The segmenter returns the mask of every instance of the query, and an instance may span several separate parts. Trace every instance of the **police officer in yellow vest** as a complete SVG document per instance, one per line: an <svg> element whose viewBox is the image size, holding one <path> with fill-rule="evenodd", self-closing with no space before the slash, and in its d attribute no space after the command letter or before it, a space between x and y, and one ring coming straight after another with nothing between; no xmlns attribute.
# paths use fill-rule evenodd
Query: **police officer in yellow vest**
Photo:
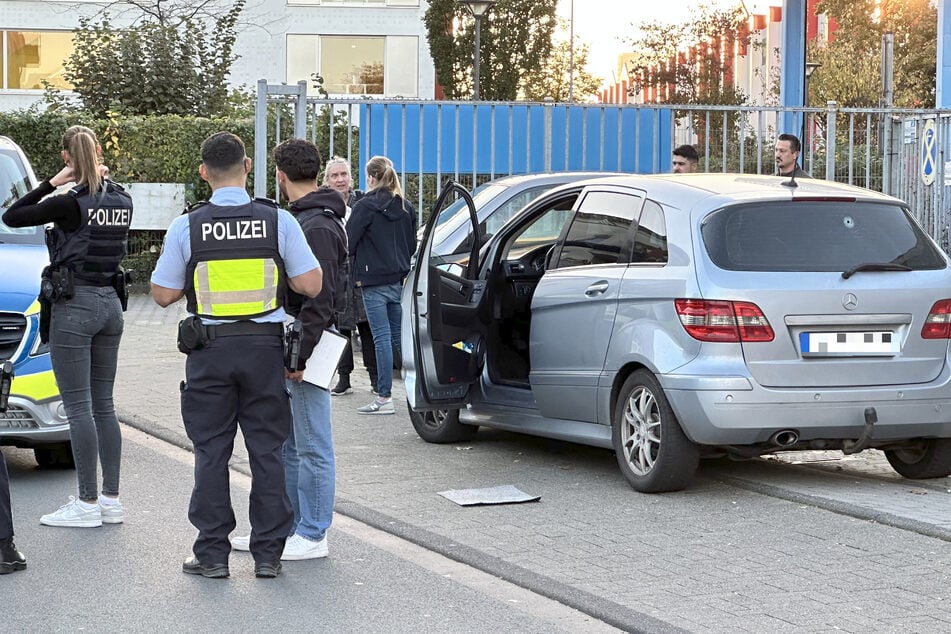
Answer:
<svg viewBox="0 0 951 634"><path fill-rule="evenodd" d="M195 452L195 480L188 517L199 532L191 556L183 564L183 572L216 579L229 576L230 533L237 526L230 498L228 462L231 457L238 424L247 444L252 476L249 512L252 530L250 544L257 577L276 577L281 571L280 557L294 517L285 490L282 447L290 429L291 412L284 384L283 325L285 315L282 306L285 283L297 292L314 298L321 289L321 271L300 227L288 212L277 209L273 202L249 198L245 188L251 164L240 138L224 131L208 137L202 144L200 173L213 189L210 201L173 220L151 280L152 297L163 308L186 296L189 315L179 326L179 348L188 355L181 396L182 418Z"/></svg>

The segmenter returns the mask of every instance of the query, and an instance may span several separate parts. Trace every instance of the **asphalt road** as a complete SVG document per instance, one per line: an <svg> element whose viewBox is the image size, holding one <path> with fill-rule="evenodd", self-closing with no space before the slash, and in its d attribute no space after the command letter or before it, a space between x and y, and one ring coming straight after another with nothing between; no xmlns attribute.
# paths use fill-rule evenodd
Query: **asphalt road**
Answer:
<svg viewBox="0 0 951 634"><path fill-rule="evenodd" d="M330 532L331 558L313 567L331 563L332 575L318 578L337 589L353 581L337 567L354 560L353 552L376 552L347 527L369 525L422 548L406 558L421 567L419 582L387 580L411 606L431 605L452 597L451 591L428 585L424 560L436 553L555 601L538 612L475 610L481 618L497 619L490 626L503 631L554 631L561 617L546 615L560 604L590 616L560 627L581 632L608 624L627 631L761 632L770 631L951 632L951 604L948 600L951 528L951 481L911 482L896 476L876 451L848 457L832 453L789 454L768 460L703 462L693 487L675 494L641 495L628 488L610 451L483 429L472 443L430 446L415 436L396 381L397 415L385 417L358 416L353 410L370 398L366 374L357 373L354 394L334 399L338 518ZM120 357L122 379L115 392L121 420L153 436L148 444L188 447L178 412L177 388L185 360L174 348L174 325L181 309L158 310L147 297L133 298ZM144 468L151 462L127 445L122 493L133 519L121 530L136 534L143 561L169 566L153 591L174 607L176 586L191 581L177 570L193 534L185 518L186 497L172 498L161 515L152 507L167 489L164 467ZM483 630L487 623L466 618L422 624L417 607L389 612L382 604L364 605L356 622L362 631ZM37 505L35 492L17 495L24 485L42 474L25 463L15 477L19 534L27 551L31 539L47 540L50 529L23 523L49 510L69 492L68 478ZM463 508L446 501L438 491L505 485L542 497L539 503ZM277 580L282 585L310 577L311 561ZM256 600L276 601L244 571ZM238 446L232 467L247 473L246 456ZM164 620L168 614L149 606L141 614ZM175 482L184 491L191 484L187 468ZM115 571L134 581L136 572L120 565ZM81 588L93 588L100 574L89 574ZM341 612L360 604L358 598L338 604ZM237 619L232 624L254 630L252 619ZM163 536L152 545L148 534L156 530Z"/></svg>

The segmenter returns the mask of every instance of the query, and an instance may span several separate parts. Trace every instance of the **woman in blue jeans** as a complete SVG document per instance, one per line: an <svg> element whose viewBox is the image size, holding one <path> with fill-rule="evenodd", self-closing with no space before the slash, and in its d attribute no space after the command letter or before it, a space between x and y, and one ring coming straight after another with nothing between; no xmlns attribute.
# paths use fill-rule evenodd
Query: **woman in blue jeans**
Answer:
<svg viewBox="0 0 951 634"><path fill-rule="evenodd" d="M84 126L72 126L62 136L64 168L13 204L1 220L12 228L54 223L47 238L51 264L44 273L42 296L51 306L48 339L53 370L70 424L70 436L78 481L78 495L54 512L40 517L43 525L71 527L96 527L106 523L122 523L125 513L118 498L122 439L112 397L120 339L123 329L122 307L116 290L126 283L118 268L124 257L132 214L132 198L118 185L106 179L109 169L100 164L101 147L94 133ZM44 198L67 183L76 183L67 193ZM97 471L101 460L102 484L100 496Z"/></svg>
<svg viewBox="0 0 951 634"><path fill-rule="evenodd" d="M410 260L416 246L416 212L412 205L404 200L398 177L390 159L382 156L373 156L366 165L366 177L367 193L354 204L347 226L349 253L353 258L352 275L355 285L362 289L363 301L373 338L377 361L378 381L378 397L356 411L362 414L394 414L394 408L391 396L394 352L400 354L400 327L402 315L400 303L402 283L410 269Z"/></svg>

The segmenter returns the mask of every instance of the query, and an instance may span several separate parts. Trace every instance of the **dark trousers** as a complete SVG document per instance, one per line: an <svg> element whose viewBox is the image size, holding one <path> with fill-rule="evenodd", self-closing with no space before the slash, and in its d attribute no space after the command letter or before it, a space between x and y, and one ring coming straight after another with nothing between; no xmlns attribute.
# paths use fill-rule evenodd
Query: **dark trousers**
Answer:
<svg viewBox="0 0 951 634"><path fill-rule="evenodd" d="M11 505L9 485L9 478L4 457L0 451L0 540L8 539L13 536L12 510Z"/></svg>
<svg viewBox="0 0 951 634"><path fill-rule="evenodd" d="M375 349L371 330L368 322L364 321L357 324L357 329L359 334L361 345L364 365L374 385L376 383L377 375L377 366ZM338 371L341 376L351 374L354 369L354 359L352 345L349 343L352 336L352 330L340 329L341 334L348 338L348 345L342 356L341 360L338 366Z"/></svg>
<svg viewBox="0 0 951 634"><path fill-rule="evenodd" d="M189 520L200 531L193 547L194 554L204 565L226 563L231 550L229 535L236 526L230 495L229 468L236 432L239 424L247 447L252 477L249 508L251 531L250 549L256 562L278 562L293 523L293 512L286 494L282 447L290 432L291 412L283 375L283 345L280 337L271 335L239 335L215 338L202 349L190 352L186 362L186 382L182 385L181 406L185 429L194 446L195 464L195 482L189 508Z"/></svg>

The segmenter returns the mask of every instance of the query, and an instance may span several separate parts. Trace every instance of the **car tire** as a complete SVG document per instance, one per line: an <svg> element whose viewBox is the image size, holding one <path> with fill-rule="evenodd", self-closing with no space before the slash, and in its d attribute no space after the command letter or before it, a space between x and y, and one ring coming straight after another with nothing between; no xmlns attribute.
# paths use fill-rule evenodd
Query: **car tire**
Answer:
<svg viewBox="0 0 951 634"><path fill-rule="evenodd" d="M905 478L914 479L923 479L945 477L951 474L951 439L942 438L938 439L923 439L908 447L885 451L885 456L894 470Z"/></svg>
<svg viewBox="0 0 951 634"><path fill-rule="evenodd" d="M33 447L33 450L35 459L39 466L49 468L70 469L75 467L70 443L66 442Z"/></svg>
<svg viewBox="0 0 951 634"><path fill-rule="evenodd" d="M682 490L690 484L699 464L699 447L686 437L656 378L649 371L641 369L631 374L623 384L615 409L612 432L614 449L621 472L635 490L645 493L655 493Z"/></svg>
<svg viewBox="0 0 951 634"><path fill-rule="evenodd" d="M479 427L464 424L459 421L459 409L427 411L415 411L407 404L413 426L419 436L426 442L440 444L467 441L472 439L476 434Z"/></svg>

